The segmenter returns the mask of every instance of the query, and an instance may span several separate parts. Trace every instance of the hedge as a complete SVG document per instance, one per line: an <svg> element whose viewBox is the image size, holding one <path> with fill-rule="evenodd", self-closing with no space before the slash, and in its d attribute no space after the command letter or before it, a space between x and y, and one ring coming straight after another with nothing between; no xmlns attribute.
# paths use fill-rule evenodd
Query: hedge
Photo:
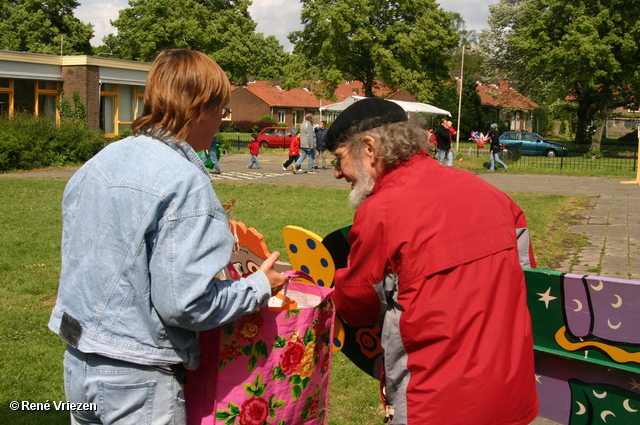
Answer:
<svg viewBox="0 0 640 425"><path fill-rule="evenodd" d="M34 116L26 112L10 117L6 115L0 116L0 172L6 172L16 170L26 170L71 165L81 163L89 159L102 149L105 144L105 140L101 132L89 128L84 120L62 118L59 126L47 118Z"/></svg>

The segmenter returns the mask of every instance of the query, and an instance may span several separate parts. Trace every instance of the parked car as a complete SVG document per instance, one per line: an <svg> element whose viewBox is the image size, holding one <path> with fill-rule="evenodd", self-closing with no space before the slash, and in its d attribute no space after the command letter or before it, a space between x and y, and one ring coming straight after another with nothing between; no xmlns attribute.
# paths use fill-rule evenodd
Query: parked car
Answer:
<svg viewBox="0 0 640 425"><path fill-rule="evenodd" d="M277 147L282 148L289 148L292 140L296 137L298 130L293 128L275 127L267 127L262 129L257 136L257 140L261 148Z"/></svg>
<svg viewBox="0 0 640 425"><path fill-rule="evenodd" d="M507 149L510 144L522 143L522 155L543 155L548 157L565 156L569 155L567 147L559 143L545 140L541 136L534 132L516 131L509 131L511 132L506 132L500 136L500 143L504 145Z"/></svg>

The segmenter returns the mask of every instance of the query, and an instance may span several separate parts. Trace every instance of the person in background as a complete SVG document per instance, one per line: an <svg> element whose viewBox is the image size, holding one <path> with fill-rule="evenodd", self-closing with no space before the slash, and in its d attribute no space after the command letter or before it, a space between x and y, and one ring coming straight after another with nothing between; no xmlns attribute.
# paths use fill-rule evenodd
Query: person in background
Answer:
<svg viewBox="0 0 640 425"><path fill-rule="evenodd" d="M436 137L434 133L434 129L433 127L429 127L426 131L427 131L427 143L429 144L429 148L434 156L437 155L437 142Z"/></svg>
<svg viewBox="0 0 640 425"><path fill-rule="evenodd" d="M323 170L326 169L326 155L327 153L325 140L326 130L326 121L320 121L319 127L315 128L316 146L316 150L315 167L317 170L321 166Z"/></svg>
<svg viewBox="0 0 640 425"><path fill-rule="evenodd" d="M251 158L247 168L252 169L254 164L256 165L256 169L260 169L261 167L258 159L259 151L260 146L257 140L257 134L251 134L251 141L248 145L249 151L250 149Z"/></svg>
<svg viewBox="0 0 640 425"><path fill-rule="evenodd" d="M284 163L282 165L283 170L286 171L289 165L293 163L299 158L300 142L300 133L297 133L294 139L293 138L289 149L288 156L289 156L288 160ZM293 169L294 175L297 171L294 163Z"/></svg>
<svg viewBox="0 0 640 425"><path fill-rule="evenodd" d="M490 141L490 154L491 158L490 163L490 172L495 172L495 164L496 162L502 166L505 172L509 167L500 159L500 155L502 151L502 146L500 143L498 128L497 123L492 123L488 134Z"/></svg>
<svg viewBox="0 0 640 425"><path fill-rule="evenodd" d="M501 424L528 425L536 418L538 410L532 330L523 267L536 267L523 212L508 196L472 173L441 166L427 154L426 131L408 120L403 109L395 103L379 98L366 98L355 103L342 112L327 132L327 145L334 155L335 177L351 183L350 201L356 212L348 238L350 250L345 268L336 270L334 281L336 312L352 327L381 325L382 370L386 416L392 425L403 424L492 425Z"/></svg>
<svg viewBox="0 0 640 425"><path fill-rule="evenodd" d="M215 135L208 149L203 151L202 160L203 164L206 164L207 159L211 159L214 165L214 169L213 174L221 174L221 171L219 165L218 159L216 153L217 139L217 135ZM223 118L227 118L224 115Z"/></svg>
<svg viewBox="0 0 640 425"><path fill-rule="evenodd" d="M61 272L57 300L47 326L67 343L64 359L64 383L67 402L75 403L96 403L97 411L71 410L71 424L123 424L186 425L186 417L183 385L187 369L196 369L200 360L199 332L229 323L266 305L288 279L272 268L279 255L274 252L254 274L236 281L215 279L216 275L229 264L235 242L224 211L212 187L211 177L197 154L209 146L227 110L230 93L230 84L223 70L205 53L183 49L162 51L154 61L147 77L143 112L133 124L134 135L108 145L79 169L65 187L62 204Z"/></svg>
<svg viewBox="0 0 640 425"><path fill-rule="evenodd" d="M456 129L453 126L451 120L447 121L447 127L450 133L450 141L452 144L453 140L453 135L454 137L457 133Z"/></svg>
<svg viewBox="0 0 640 425"><path fill-rule="evenodd" d="M314 122L313 114L309 113L305 115L305 120L301 123L300 130L300 146L303 153L294 165L294 173L301 170L301 166L305 158L309 157L308 164L308 174L318 174L314 171L315 149L315 133L313 127L313 120Z"/></svg>
<svg viewBox="0 0 640 425"><path fill-rule="evenodd" d="M444 118L440 120L440 124L435 134L436 138L437 150L437 159L440 164L444 165L444 159L447 158L447 161L446 165L450 167L453 165L453 155L451 151L451 134L448 125L448 121Z"/></svg>

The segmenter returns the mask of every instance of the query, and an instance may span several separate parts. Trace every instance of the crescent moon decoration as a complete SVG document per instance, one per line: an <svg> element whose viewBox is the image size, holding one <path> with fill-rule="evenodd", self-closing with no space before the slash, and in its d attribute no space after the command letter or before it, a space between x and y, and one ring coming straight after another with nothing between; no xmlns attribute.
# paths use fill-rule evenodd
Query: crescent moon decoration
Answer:
<svg viewBox="0 0 640 425"><path fill-rule="evenodd" d="M590 286L596 291L600 291L602 290L604 285L602 281L598 281L600 282L596 285L591 284Z"/></svg>
<svg viewBox="0 0 640 425"><path fill-rule="evenodd" d="M577 304L577 308L573 310L575 311L573 312L578 312L582 310L583 306L581 302L577 299L573 299L573 301Z"/></svg>
<svg viewBox="0 0 640 425"><path fill-rule="evenodd" d="M579 410L574 414L579 415L584 415L586 413L586 409L584 405L581 403L576 401L579 407Z"/></svg>
<svg viewBox="0 0 640 425"><path fill-rule="evenodd" d="M606 422L606 418L611 415L615 417L617 416L611 411L607 410L606 410L602 412L600 416L603 422Z"/></svg>
<svg viewBox="0 0 640 425"><path fill-rule="evenodd" d="M608 326L612 329L616 330L621 327L621 322L618 322L617 326L612 324L610 319L608 319L607 322L608 322Z"/></svg>
<svg viewBox="0 0 640 425"><path fill-rule="evenodd" d="M617 300L617 302L613 303L611 303L611 306L615 308L619 308L622 304L622 299L619 295L615 294L614 295L614 296Z"/></svg>
<svg viewBox="0 0 640 425"><path fill-rule="evenodd" d="M600 399L604 399L607 395L607 392L605 391L601 393L598 393L594 390L593 389L593 394L596 398Z"/></svg>
<svg viewBox="0 0 640 425"><path fill-rule="evenodd" d="M630 401L630 399L626 399L623 403L623 407L626 408L624 409L630 412L637 412L638 410L631 407L629 403Z"/></svg>

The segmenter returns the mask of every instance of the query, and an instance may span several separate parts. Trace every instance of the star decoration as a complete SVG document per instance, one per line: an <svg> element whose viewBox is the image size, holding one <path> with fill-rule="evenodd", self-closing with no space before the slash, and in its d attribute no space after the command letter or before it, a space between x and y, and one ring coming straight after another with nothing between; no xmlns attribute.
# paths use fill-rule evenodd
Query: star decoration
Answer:
<svg viewBox="0 0 640 425"><path fill-rule="evenodd" d="M549 287L547 291L544 293L537 293L537 295L540 295L541 299L540 297L539 301L544 301L545 303L546 309L548 309L550 300L551 301L556 299L558 298L550 295L551 287Z"/></svg>
<svg viewBox="0 0 640 425"><path fill-rule="evenodd" d="M541 375L535 374L535 378L537 382L541 384L542 382L540 380Z"/></svg>
<svg viewBox="0 0 640 425"><path fill-rule="evenodd" d="M631 382L628 383L632 386L631 390L638 389L640 390L640 383L634 380L636 379L632 378L631 377Z"/></svg>

